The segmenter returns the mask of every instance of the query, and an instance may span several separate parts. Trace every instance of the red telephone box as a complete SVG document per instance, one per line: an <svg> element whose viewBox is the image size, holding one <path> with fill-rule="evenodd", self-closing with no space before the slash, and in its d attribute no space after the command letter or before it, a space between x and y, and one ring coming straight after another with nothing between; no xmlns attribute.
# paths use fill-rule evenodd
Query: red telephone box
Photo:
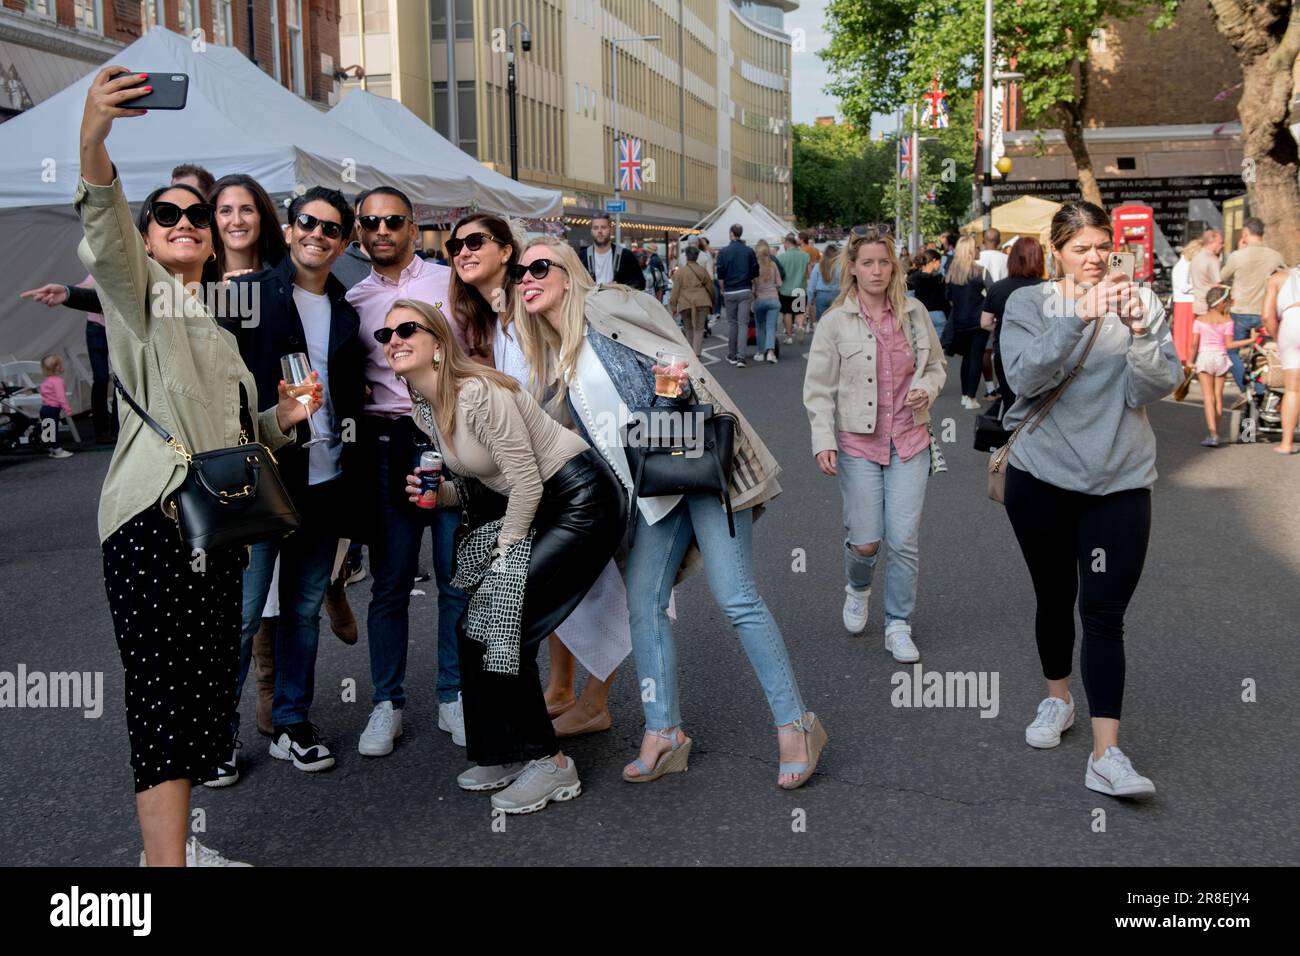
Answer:
<svg viewBox="0 0 1300 956"><path fill-rule="evenodd" d="M1140 202L1116 206L1112 212L1112 222L1115 250L1135 254L1135 269L1134 280L1149 281L1153 274L1155 225L1153 208Z"/></svg>

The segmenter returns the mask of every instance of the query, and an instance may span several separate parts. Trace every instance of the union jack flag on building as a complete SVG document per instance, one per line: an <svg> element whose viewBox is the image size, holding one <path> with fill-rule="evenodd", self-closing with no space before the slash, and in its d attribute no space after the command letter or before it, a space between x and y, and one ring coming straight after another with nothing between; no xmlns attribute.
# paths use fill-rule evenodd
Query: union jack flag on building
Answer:
<svg viewBox="0 0 1300 956"><path fill-rule="evenodd" d="M642 144L638 138L627 137L618 139L618 172L619 190L623 192L641 190L643 185L642 170Z"/></svg>

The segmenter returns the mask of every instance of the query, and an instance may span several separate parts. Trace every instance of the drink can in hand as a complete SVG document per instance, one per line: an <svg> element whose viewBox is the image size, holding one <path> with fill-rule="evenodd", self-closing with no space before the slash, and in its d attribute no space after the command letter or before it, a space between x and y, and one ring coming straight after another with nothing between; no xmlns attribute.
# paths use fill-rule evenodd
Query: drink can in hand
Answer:
<svg viewBox="0 0 1300 956"><path fill-rule="evenodd" d="M418 507L429 509L437 508L437 500L443 462L442 456L436 451L429 450L422 453L419 458L420 486L421 492L417 503Z"/></svg>

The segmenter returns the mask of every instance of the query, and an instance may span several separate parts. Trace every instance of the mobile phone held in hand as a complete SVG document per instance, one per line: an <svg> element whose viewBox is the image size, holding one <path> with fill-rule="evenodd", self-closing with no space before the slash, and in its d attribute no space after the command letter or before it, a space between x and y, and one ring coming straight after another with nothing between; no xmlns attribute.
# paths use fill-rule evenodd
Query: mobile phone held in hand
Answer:
<svg viewBox="0 0 1300 956"><path fill-rule="evenodd" d="M130 88L145 86L152 86L152 92L128 102L121 104L124 108L156 110L180 110L185 108L187 99L189 76L183 73L162 72L154 73L146 70L136 71L145 74L147 78L132 84Z"/></svg>
<svg viewBox="0 0 1300 956"><path fill-rule="evenodd" d="M1110 252L1108 259L1107 274L1122 272L1131 282L1134 277L1136 256L1132 253Z"/></svg>

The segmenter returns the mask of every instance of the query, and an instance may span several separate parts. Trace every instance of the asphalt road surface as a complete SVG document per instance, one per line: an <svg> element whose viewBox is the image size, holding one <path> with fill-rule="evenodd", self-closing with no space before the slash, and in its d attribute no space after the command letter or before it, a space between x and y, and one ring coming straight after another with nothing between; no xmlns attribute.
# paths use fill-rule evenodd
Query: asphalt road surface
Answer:
<svg viewBox="0 0 1300 956"><path fill-rule="evenodd" d="M805 347L786 346L780 366L711 367L779 458L784 492L755 527L758 584L785 635L807 706L821 715L831 739L814 780L793 794L776 788L777 748L767 706L734 634L698 575L677 590L684 722L695 742L689 772L637 787L620 781L620 768L635 755L643 725L631 660L619 671L612 698L613 730L568 742L584 783L581 798L493 827L488 795L460 792L453 779L466 765L462 750L435 728L435 589L413 598L405 735L389 758L362 758L355 747L371 706L364 624L370 579L347 591L362 628L362 642L348 648L322 628L313 718L339 759L331 772L308 775L270 757L254 729L252 692L245 694L242 780L225 790L195 789L207 845L257 865L578 864L1019 864L1152 865L1300 863L1295 811L1300 569L1300 458L1281 459L1266 444L1203 449L1199 405L1162 402L1150 411L1161 450L1147 569L1127 617L1127 691L1121 744L1159 793L1141 805L1112 800L1082 786L1089 740L1081 683L1074 681L1081 719L1056 750L1033 751L1022 736L1044 691L1032 633L1034 606L1030 582L1002 508L985 498L985 456L970 449L974 414L959 407L953 369L936 417L954 421L957 440L945 446L950 472L931 478L922 531L920 597L913 623L924 669L998 675L997 716L982 717L977 708L895 708L891 676L906 669L884 651L878 598L865 636L851 637L842 628L841 508L838 486L814 468L800 395ZM99 449L59 462L35 455L0 458L0 671L103 671L105 703L97 720L72 709L0 709L0 865L135 865L140 850L124 717L122 675L103 589L94 513L109 454ZM340 699L346 678L356 680L358 703Z"/></svg>

